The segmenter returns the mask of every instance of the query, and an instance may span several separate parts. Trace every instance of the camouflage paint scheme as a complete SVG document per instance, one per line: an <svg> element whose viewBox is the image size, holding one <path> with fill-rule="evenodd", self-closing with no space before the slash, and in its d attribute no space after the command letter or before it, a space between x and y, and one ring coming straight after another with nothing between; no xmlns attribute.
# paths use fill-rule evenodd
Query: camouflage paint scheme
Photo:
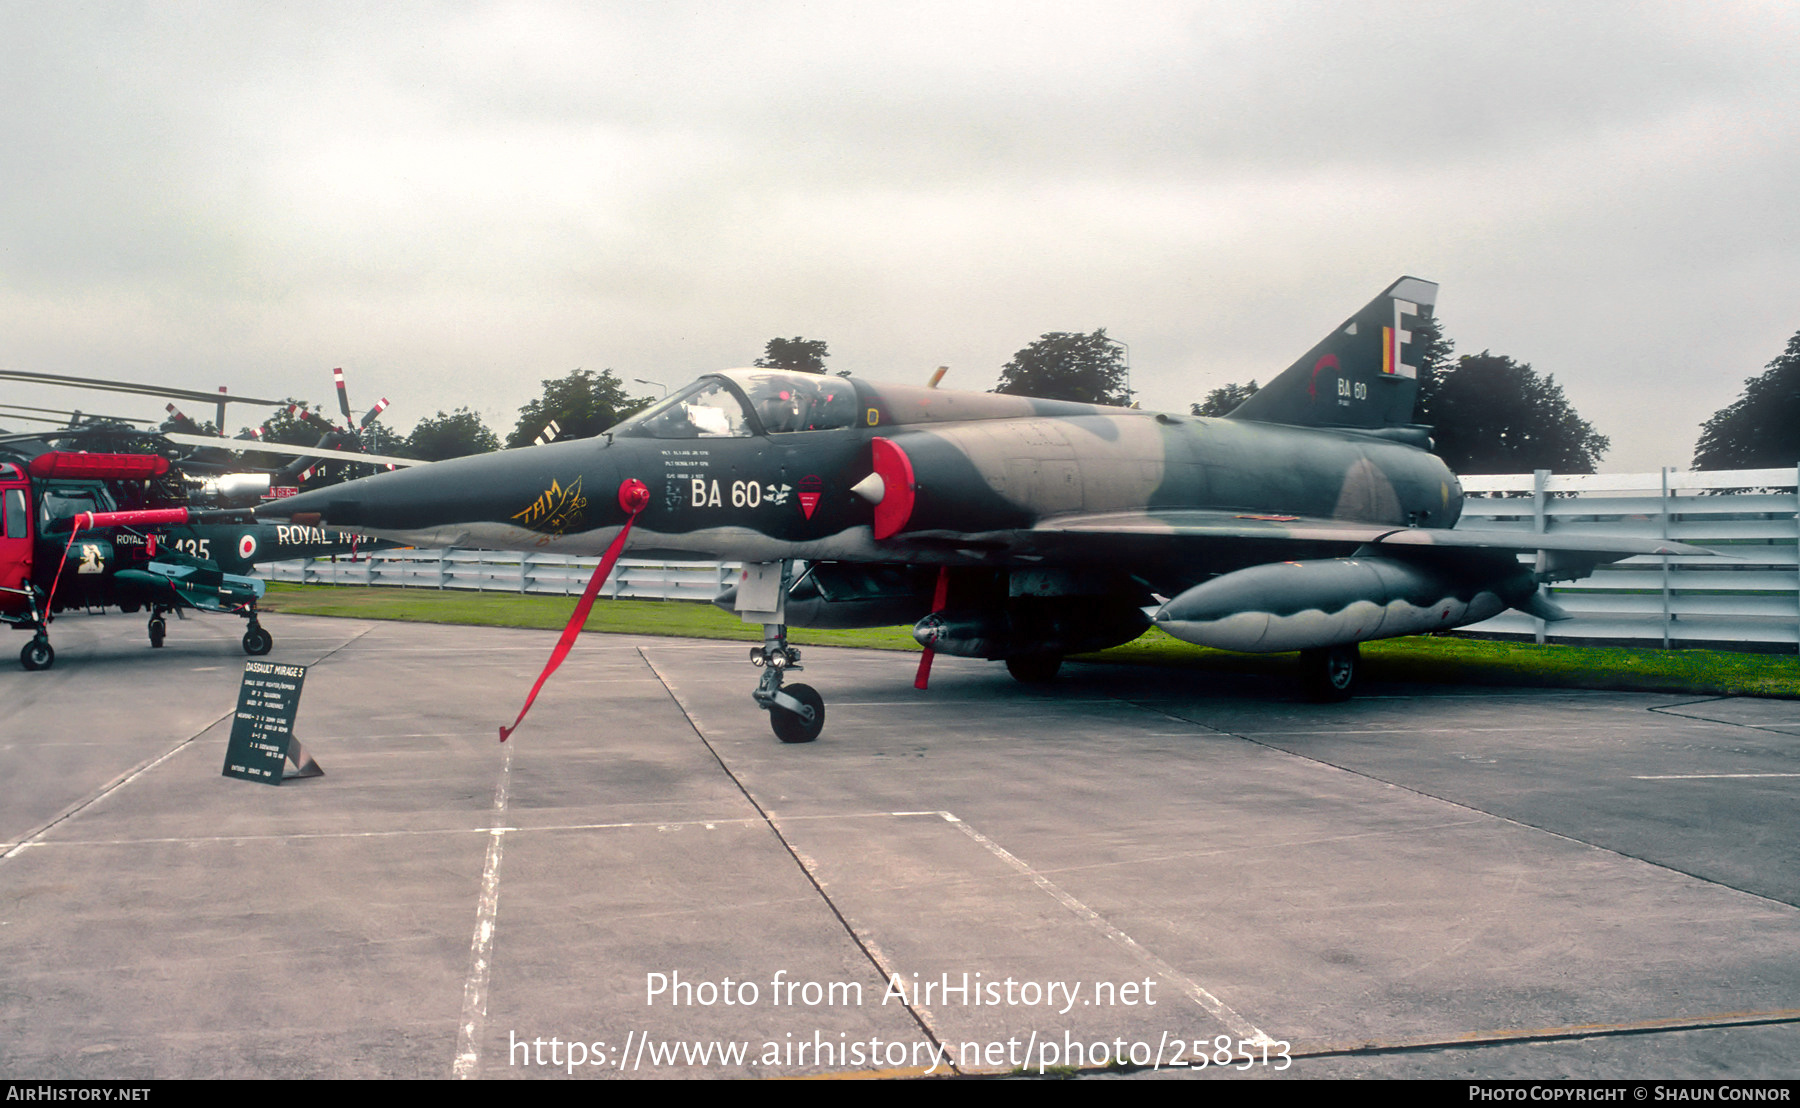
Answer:
<svg viewBox="0 0 1800 1108"><path fill-rule="evenodd" d="M1636 553L1699 552L1676 544L1455 530L1463 495L1455 475L1428 450L1428 429L1410 424L1417 385L1411 330L1432 311L1436 285L1403 277L1227 417L1211 418L752 369L708 376L598 438L459 459L347 483L258 509L412 543L600 554L625 521L616 493L628 478L648 485L651 499L631 534L631 551L772 563L802 558L816 567L790 592L787 622L891 623L943 609L915 629L922 643L957 654L1042 662L1013 669L1021 678L1053 671L1059 656L1128 641L1155 620L1180 638L1252 650L1351 648L1360 640L1475 622L1515 605L1555 619L1538 581L1584 575L1597 563ZM1517 550L1553 550L1541 579L1519 564Z"/></svg>

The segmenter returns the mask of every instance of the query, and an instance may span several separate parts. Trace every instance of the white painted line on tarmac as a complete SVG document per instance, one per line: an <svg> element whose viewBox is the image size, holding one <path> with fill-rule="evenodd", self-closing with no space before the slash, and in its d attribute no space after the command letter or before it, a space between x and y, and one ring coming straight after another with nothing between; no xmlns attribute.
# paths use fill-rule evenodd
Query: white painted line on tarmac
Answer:
<svg viewBox="0 0 1800 1108"><path fill-rule="evenodd" d="M506 829L503 825L507 806L513 746L506 751L494 801L495 827L491 829L478 902L477 918L472 944L469 975L467 979L453 1072L455 1079L472 1079L480 1076L480 1045L485 1026L488 990L497 910L499 874Z"/></svg>
<svg viewBox="0 0 1800 1108"><path fill-rule="evenodd" d="M1507 734L1512 733L1536 734L1531 725L1520 725L1497 727L1464 727L1426 728L1391 726L1369 728L1285 729L1257 730L1232 724L1237 728L1230 734L1275 736L1286 735L1387 735L1410 734L1462 734L1485 733ZM1614 729L1611 724L1598 722L1589 727L1571 726L1559 728L1559 734L1578 734L1585 730L1594 730L1610 732ZM1211 727L1216 725L1206 723L1200 725Z"/></svg>
<svg viewBox="0 0 1800 1108"><path fill-rule="evenodd" d="M181 751L200 736L228 717L227 713L162 754L140 765L114 781L93 796L74 805L24 838L0 855L0 861L9 860L30 847L42 844L43 837L54 828L94 804L98 803L141 777Z"/></svg>
<svg viewBox="0 0 1800 1108"><path fill-rule="evenodd" d="M1687 780L1732 779L1781 778L1800 778L1800 773L1742 773L1740 774L1700 774L1678 775L1636 775L1631 779L1640 780Z"/></svg>
<svg viewBox="0 0 1800 1108"><path fill-rule="evenodd" d="M1063 890L1029 865L968 825L948 811L937 813L995 856L1028 878L1075 914L1097 928L1162 977L1175 983L1193 1000L1232 1031L1234 1035L1257 1045L1273 1045L1277 1042L1199 984L1147 950L1096 912Z"/></svg>
<svg viewBox="0 0 1800 1108"><path fill-rule="evenodd" d="M662 831L701 826L709 830L728 825L762 825L763 819L747 817L715 817L680 820L651 820L619 822L545 825L532 827L504 826L469 828L395 829L391 830L190 836L100 839L72 839L30 843L41 848L138 846L145 845L194 845L210 843L302 842L312 840L338 840L505 833L524 834L551 832L649 829ZM802 819L845 818L834 816L802 817Z"/></svg>

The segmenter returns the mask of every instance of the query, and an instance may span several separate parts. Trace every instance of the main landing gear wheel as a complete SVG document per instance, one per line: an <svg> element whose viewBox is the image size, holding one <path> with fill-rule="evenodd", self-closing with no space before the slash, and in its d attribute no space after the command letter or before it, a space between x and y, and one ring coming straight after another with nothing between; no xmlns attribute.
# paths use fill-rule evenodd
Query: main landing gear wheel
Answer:
<svg viewBox="0 0 1800 1108"><path fill-rule="evenodd" d="M1339 702L1347 700L1354 694L1360 671L1360 660L1358 644L1351 644L1304 651L1301 655L1302 679L1307 698L1316 702Z"/></svg>
<svg viewBox="0 0 1800 1108"><path fill-rule="evenodd" d="M1053 683L1064 660L1060 654L1035 654L1010 657L1005 660L1008 673L1020 683L1031 685L1044 685Z"/></svg>
<svg viewBox="0 0 1800 1108"><path fill-rule="evenodd" d="M268 654L272 648L273 640L271 635L259 625L253 624L246 631L242 640L243 649L247 655L259 656Z"/></svg>
<svg viewBox="0 0 1800 1108"><path fill-rule="evenodd" d="M159 616L153 616L148 622L148 634L151 646L155 648L162 648L166 632L166 622Z"/></svg>
<svg viewBox="0 0 1800 1108"><path fill-rule="evenodd" d="M805 684L793 684L780 690L798 701L811 712L811 720L778 704L769 708L771 725L777 737L785 744L807 743L816 740L822 731L825 713L822 697L810 686Z"/></svg>
<svg viewBox="0 0 1800 1108"><path fill-rule="evenodd" d="M20 658L23 668L28 671L50 669L54 663L54 650L46 639L34 639L22 648Z"/></svg>

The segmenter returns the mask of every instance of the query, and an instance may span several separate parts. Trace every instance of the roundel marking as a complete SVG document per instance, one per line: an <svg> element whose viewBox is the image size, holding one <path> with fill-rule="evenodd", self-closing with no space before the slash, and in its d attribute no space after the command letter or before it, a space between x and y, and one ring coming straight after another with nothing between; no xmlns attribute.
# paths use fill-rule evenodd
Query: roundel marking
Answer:
<svg viewBox="0 0 1800 1108"><path fill-rule="evenodd" d="M1335 354L1327 354L1320 358L1313 368L1309 381L1308 394L1310 398L1316 399L1316 378L1322 370L1328 368L1336 370L1342 368Z"/></svg>
<svg viewBox="0 0 1800 1108"><path fill-rule="evenodd" d="M241 559L250 560L257 550L257 544L254 535L250 533L246 533L241 536L238 545L238 552Z"/></svg>

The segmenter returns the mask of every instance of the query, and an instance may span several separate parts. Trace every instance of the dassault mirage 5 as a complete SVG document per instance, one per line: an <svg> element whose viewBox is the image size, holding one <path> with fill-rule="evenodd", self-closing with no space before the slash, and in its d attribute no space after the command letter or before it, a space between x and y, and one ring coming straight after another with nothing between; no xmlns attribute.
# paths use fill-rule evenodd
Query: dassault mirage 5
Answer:
<svg viewBox="0 0 1800 1108"><path fill-rule="evenodd" d="M1188 642L1247 652L1300 651L1306 686L1320 700L1349 697L1357 680L1359 642L1475 624L1512 606L1549 620L1567 617L1539 588L1631 554L1707 552L1662 540L1455 529L1463 499L1457 477L1430 450L1429 429L1412 423L1420 346L1412 336L1433 308L1437 285L1408 276L1396 282L1225 418L1212 418L763 369L708 374L597 438L500 452L365 478L260 507L258 513L346 528L420 546L468 546L595 555L630 534L634 552L743 560L747 568L729 603L765 634L750 660L764 670L753 696L783 742L810 742L823 728L824 702L809 685L782 683L800 659L786 639L789 626L879 626L910 621L925 651L917 683L923 688L933 652L1000 660L1023 682L1052 680L1065 656L1121 645L1155 625Z"/></svg>

